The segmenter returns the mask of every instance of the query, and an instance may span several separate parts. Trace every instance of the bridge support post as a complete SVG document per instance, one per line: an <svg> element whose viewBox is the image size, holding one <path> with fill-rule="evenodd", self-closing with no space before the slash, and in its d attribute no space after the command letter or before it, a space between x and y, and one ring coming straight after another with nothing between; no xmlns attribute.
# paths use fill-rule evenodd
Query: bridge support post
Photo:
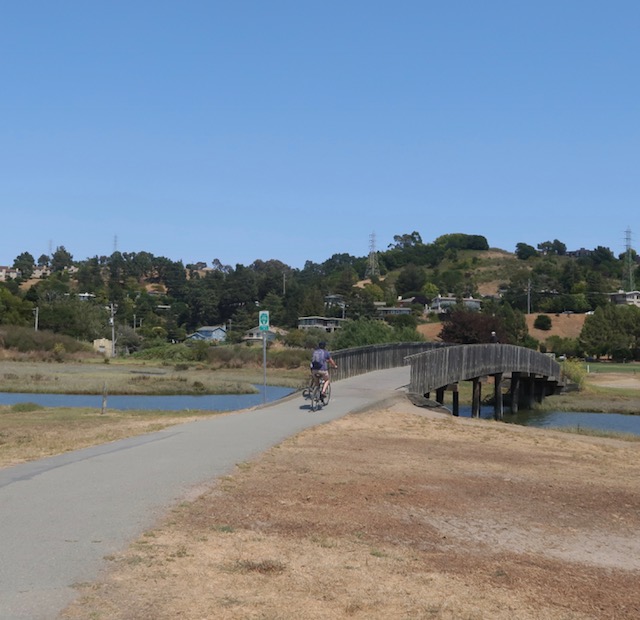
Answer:
<svg viewBox="0 0 640 620"><path fill-rule="evenodd" d="M480 416L481 390L481 381L479 377L475 377L472 381L473 381L472 394L472 417L476 418Z"/></svg>
<svg viewBox="0 0 640 620"><path fill-rule="evenodd" d="M503 373L496 373L494 376L494 419L499 421L503 421L503 408L502 387Z"/></svg>
<svg viewBox="0 0 640 620"><path fill-rule="evenodd" d="M532 409L535 401L534 395L535 381L534 377L530 376L526 379L525 387L526 385L525 392L525 409Z"/></svg>
<svg viewBox="0 0 640 620"><path fill-rule="evenodd" d="M521 373L519 372L513 372L511 376L510 395L510 410L512 414L516 414L518 412L519 404L521 381L520 383Z"/></svg>
<svg viewBox="0 0 640 620"><path fill-rule="evenodd" d="M444 404L444 400L445 388L446 387L436 388L436 401L440 404Z"/></svg>
<svg viewBox="0 0 640 620"><path fill-rule="evenodd" d="M546 384L544 380L534 379L534 398L537 403L542 403L544 398L545 393L545 386Z"/></svg>
<svg viewBox="0 0 640 620"><path fill-rule="evenodd" d="M452 412L453 416L459 416L459 387L457 383L452 386Z"/></svg>

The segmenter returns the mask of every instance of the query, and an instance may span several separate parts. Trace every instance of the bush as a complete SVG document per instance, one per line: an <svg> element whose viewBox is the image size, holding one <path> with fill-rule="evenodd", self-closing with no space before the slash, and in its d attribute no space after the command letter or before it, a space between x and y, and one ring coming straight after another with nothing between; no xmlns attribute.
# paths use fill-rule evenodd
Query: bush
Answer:
<svg viewBox="0 0 640 620"><path fill-rule="evenodd" d="M534 328L547 331L551 329L552 325L552 320L548 315L540 314L536 318L533 324Z"/></svg>
<svg viewBox="0 0 640 620"><path fill-rule="evenodd" d="M31 352L45 352L53 355L54 359L59 361L67 354L82 352L89 352L93 350L90 344L79 341L71 337L59 334L46 330L36 331L29 327L2 325L0 329L0 348L11 349L24 353Z"/></svg>
<svg viewBox="0 0 640 620"><path fill-rule="evenodd" d="M577 384L581 390L584 386L587 374L585 366L580 362L572 360L567 360L561 363L563 375L571 381Z"/></svg>

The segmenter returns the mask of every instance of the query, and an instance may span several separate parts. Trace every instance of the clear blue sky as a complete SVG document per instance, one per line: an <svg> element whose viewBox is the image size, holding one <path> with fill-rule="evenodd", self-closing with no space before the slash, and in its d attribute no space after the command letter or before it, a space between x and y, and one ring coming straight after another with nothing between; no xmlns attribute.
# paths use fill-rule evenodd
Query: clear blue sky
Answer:
<svg viewBox="0 0 640 620"><path fill-rule="evenodd" d="M367 256L372 232L381 251L393 242L393 236L418 231L426 243L453 231L486 236L490 246L513 251L518 241L533 245L558 238L570 248L608 246L616 255L624 251L625 231L630 226L634 248L640 236L640 79L640 2L620 0L484 0L252 0L166 1L8 0L2 3L0 26L0 264L10 265L25 250L37 258L62 245L78 260L114 252L146 252L176 260L250 264L257 259L277 259L300 269L308 259L320 263L336 253Z"/></svg>

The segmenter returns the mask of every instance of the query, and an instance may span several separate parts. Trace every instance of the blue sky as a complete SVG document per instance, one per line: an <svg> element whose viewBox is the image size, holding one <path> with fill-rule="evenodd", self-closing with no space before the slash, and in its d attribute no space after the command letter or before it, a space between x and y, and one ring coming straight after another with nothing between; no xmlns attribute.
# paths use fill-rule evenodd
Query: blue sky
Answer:
<svg viewBox="0 0 640 620"><path fill-rule="evenodd" d="M605 245L617 255L624 250L626 229L631 228L634 248L638 237L640 126L640 3L636 1L546 0L526 1L338 0L126 1L30 0L2 3L0 25L0 187L1 227L0 264L10 265L23 250L37 257L63 245L77 261L114 252L146 252L176 260L250 264L257 259L277 259L301 269L307 259L320 263L336 253L367 256L372 233L378 249L386 249L396 235L418 231L426 243L453 231L485 236L491 246L513 251L518 241L532 245L559 238L570 249Z"/></svg>

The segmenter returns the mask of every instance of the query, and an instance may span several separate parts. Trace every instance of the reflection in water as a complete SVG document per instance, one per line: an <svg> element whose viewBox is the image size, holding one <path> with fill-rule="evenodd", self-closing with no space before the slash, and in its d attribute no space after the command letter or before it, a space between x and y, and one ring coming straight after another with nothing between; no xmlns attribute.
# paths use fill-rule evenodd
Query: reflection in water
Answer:
<svg viewBox="0 0 640 620"><path fill-rule="evenodd" d="M217 411L230 411L248 408L260 405L266 402L272 402L291 394L294 389L267 385L265 393L263 385L255 385L259 392L254 394L226 395L205 395L191 396L187 395L165 396L130 395L112 395L107 398L106 408L120 410L154 410L173 411L194 410ZM0 404L9 405L26 402L33 403L46 407L76 407L101 409L102 405L102 395L39 394L35 393L0 393Z"/></svg>

